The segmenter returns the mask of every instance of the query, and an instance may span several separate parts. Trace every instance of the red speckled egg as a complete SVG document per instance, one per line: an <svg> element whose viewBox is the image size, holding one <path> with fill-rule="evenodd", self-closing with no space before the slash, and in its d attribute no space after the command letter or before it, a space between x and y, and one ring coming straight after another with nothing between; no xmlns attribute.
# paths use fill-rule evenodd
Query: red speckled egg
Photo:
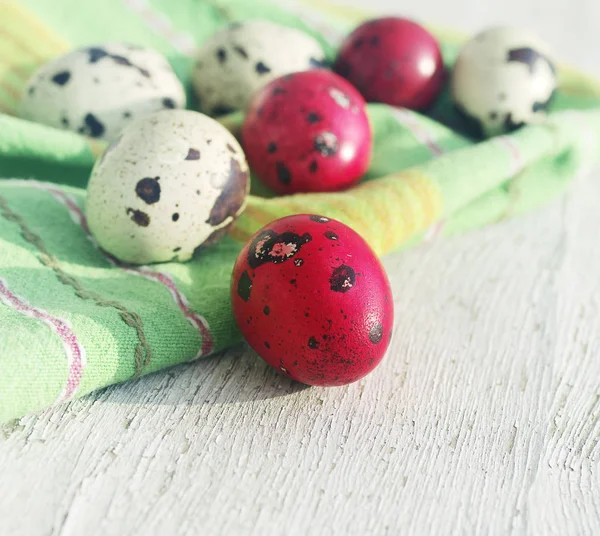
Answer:
<svg viewBox="0 0 600 536"><path fill-rule="evenodd" d="M399 17L386 17L365 22L354 30L343 42L333 68L335 72L347 79L358 88L367 101L384 103L417 110L421 110L430 106L442 90L446 76L440 48L436 39L426 30L415 22Z"/></svg>
<svg viewBox="0 0 600 536"><path fill-rule="evenodd" d="M363 377L376 367L386 352L392 332L393 320L393 303L391 290L384 268L370 247L355 231L338 221L321 216L301 214L278 219L257 232L239 254L233 270L231 293L234 316L247 342L266 362L294 380L315 386L333 386L351 383Z"/></svg>
<svg viewBox="0 0 600 536"><path fill-rule="evenodd" d="M251 104L242 128L242 144L251 168L261 181L277 193L338 191L346 188L357 182L369 167L372 150L372 132L366 112L364 100L358 91L344 79L329 71L320 69L283 76L273 81L256 94Z"/></svg>

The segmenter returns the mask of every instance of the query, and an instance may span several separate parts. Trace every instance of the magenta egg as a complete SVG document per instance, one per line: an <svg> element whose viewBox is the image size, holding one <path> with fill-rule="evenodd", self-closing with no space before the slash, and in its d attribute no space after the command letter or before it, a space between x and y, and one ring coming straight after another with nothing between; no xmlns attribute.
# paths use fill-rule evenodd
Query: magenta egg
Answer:
<svg viewBox="0 0 600 536"><path fill-rule="evenodd" d="M394 310L391 288L384 268L373 251L360 235L344 224L324 216L301 214L278 219L258 231L241 251L234 266L231 285L231 299L236 322L249 345L269 364L290 378L309 385L332 386L348 384L365 376L380 363L388 347L392 333Z"/></svg>
<svg viewBox="0 0 600 536"><path fill-rule="evenodd" d="M299 192L322 192L346 189L358 181L369 167L372 151L372 130L366 113L365 102L359 92L344 79L329 71L319 69L284 76L273 81L257 93L250 106L242 128L242 144L251 168L257 177L273 191L280 194L289 194Z"/></svg>
<svg viewBox="0 0 600 536"><path fill-rule="evenodd" d="M425 28L410 20L399 17L385 17L368 21L357 27L344 41L341 46L333 68L339 74L351 82L369 102L379 102L417 110L421 110L430 106L442 90L446 76L439 43Z"/></svg>

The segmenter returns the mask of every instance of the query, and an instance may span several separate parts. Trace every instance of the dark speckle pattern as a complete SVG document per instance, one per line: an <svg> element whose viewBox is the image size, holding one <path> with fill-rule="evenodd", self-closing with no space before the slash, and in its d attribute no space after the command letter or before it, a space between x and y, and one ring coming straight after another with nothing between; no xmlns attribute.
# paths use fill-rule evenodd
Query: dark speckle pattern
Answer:
<svg viewBox="0 0 600 536"><path fill-rule="evenodd" d="M226 62L227 58L227 52L224 48L221 48L217 49L216 54L218 61L222 64Z"/></svg>
<svg viewBox="0 0 600 536"><path fill-rule="evenodd" d="M237 288L237 292L241 299L246 302L251 298L252 281L247 271L244 271L239 279Z"/></svg>
<svg viewBox="0 0 600 536"><path fill-rule="evenodd" d="M278 180L283 184L287 185L291 183L292 178L291 173L285 164L280 161L276 161L276 169Z"/></svg>
<svg viewBox="0 0 600 536"><path fill-rule="evenodd" d="M319 348L320 344L314 336L311 336L308 341L308 347L311 349L315 350Z"/></svg>
<svg viewBox="0 0 600 536"><path fill-rule="evenodd" d="M141 199L148 204L153 204L159 201L160 197L161 189L159 181L160 177L151 178L147 177L142 179L137 183L135 188L137 196Z"/></svg>
<svg viewBox="0 0 600 536"><path fill-rule="evenodd" d="M84 125L78 129L79 132L87 135L94 138L100 137L104 134L105 130L104 126L98 119L95 115L89 113L84 116Z"/></svg>
<svg viewBox="0 0 600 536"><path fill-rule="evenodd" d="M255 71L259 74L266 74L272 71L271 70L264 62L260 61L256 63L255 67Z"/></svg>
<svg viewBox="0 0 600 536"><path fill-rule="evenodd" d="M142 211L135 209L131 208L127 208L126 211L127 215L130 215L132 221L133 221L139 226L143 227L147 227L150 223L150 219L149 215Z"/></svg>
<svg viewBox="0 0 600 536"><path fill-rule="evenodd" d="M185 160L199 160L200 158L200 152L198 149L194 148L190 148L186 157Z"/></svg>
<svg viewBox="0 0 600 536"><path fill-rule="evenodd" d="M308 123L310 124L314 124L320 122L322 119L320 115L318 113L314 112L309 112L306 118Z"/></svg>
<svg viewBox="0 0 600 536"><path fill-rule="evenodd" d="M72 74L68 71L63 71L58 73L57 73L51 78L52 82L60 86L64 86L70 79Z"/></svg>
<svg viewBox="0 0 600 536"><path fill-rule="evenodd" d="M234 51L240 56L244 59L248 59L248 55L246 51L242 46L236 45L233 48Z"/></svg>
<svg viewBox="0 0 600 536"><path fill-rule="evenodd" d="M235 216L243 205L246 197L247 184L248 180L248 172L242 170L238 161L236 158L230 158L230 170L225 184L222 191L211 210L207 223L215 226L221 224L228 218Z"/></svg>
<svg viewBox="0 0 600 536"><path fill-rule="evenodd" d="M301 236L292 232L285 232L278 234L268 229L255 236L250 245L248 251L248 263L251 268L256 269L266 263L270 263L277 264L282 263L292 258L299 253L303 245L312 240L311 234L306 233Z"/></svg>
<svg viewBox="0 0 600 536"><path fill-rule="evenodd" d="M342 265L334 269L332 275L329 280L331 290L337 292L346 293L354 287L356 280L356 275L354 270L352 267L342 264Z"/></svg>

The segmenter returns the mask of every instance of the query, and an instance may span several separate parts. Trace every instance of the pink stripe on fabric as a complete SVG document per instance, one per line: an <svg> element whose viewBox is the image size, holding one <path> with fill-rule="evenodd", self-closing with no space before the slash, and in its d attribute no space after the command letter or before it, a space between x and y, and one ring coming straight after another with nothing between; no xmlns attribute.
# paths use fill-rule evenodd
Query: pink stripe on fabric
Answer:
<svg viewBox="0 0 600 536"><path fill-rule="evenodd" d="M172 24L164 14L153 9L146 0L122 0L127 7L134 12L145 22L147 26L167 40L176 50L190 56L196 50L196 45L195 41L191 35L186 33L182 33L175 30Z"/></svg>
<svg viewBox="0 0 600 536"><path fill-rule="evenodd" d="M509 151L510 157L510 163L509 174L514 175L520 172L524 167L524 160L520 151L518 147L510 137L503 135L495 138L496 142L504 146Z"/></svg>
<svg viewBox="0 0 600 536"><path fill-rule="evenodd" d="M66 321L52 316L47 312L39 308L36 308L28 304L24 299L19 297L8 288L6 281L0 278L0 300L8 306L13 308L25 316L31 317L39 320L48 326L61 340L67 358L68 368L68 374L66 384L62 390L56 402L63 402L73 397L79 388L83 372L86 362L86 355L84 347L80 344L74 332Z"/></svg>
<svg viewBox="0 0 600 536"><path fill-rule="evenodd" d="M214 347L214 340L208 323L204 317L192 310L186 297L178 288L171 276L163 272L153 270L146 266L137 267L124 265L114 257L100 248L90 232L86 217L75 199L61 190L50 185L36 181L30 180L22 183L48 192L60 203L66 207L73 221L83 229L87 237L112 265L130 274L136 275L161 284L167 288L178 307L193 327L199 331L202 339L201 349L194 359L203 357L211 353Z"/></svg>
<svg viewBox="0 0 600 536"><path fill-rule="evenodd" d="M430 226L426 232L424 236L424 242L430 242L437 238L444 228L447 220L439 220L439 221Z"/></svg>
<svg viewBox="0 0 600 536"><path fill-rule="evenodd" d="M414 113L404 108L395 107L392 112L397 121L402 125L409 129L416 139L428 148L431 153L435 156L439 156L443 153L443 149L438 145L431 133L421 126L416 118Z"/></svg>

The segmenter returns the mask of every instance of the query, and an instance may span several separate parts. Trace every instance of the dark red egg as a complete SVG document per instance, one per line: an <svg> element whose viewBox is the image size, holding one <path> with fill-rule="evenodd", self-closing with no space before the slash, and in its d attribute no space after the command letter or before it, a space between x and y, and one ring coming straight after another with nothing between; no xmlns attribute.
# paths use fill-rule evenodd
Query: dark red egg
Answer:
<svg viewBox="0 0 600 536"><path fill-rule="evenodd" d="M365 240L349 227L335 220L322 216L302 214L278 219L257 232L241 251L234 266L231 287L231 299L236 322L249 345L269 364L294 380L314 386L333 386L351 383L365 376L379 364L388 347L393 327L393 300L389 282L383 266Z"/></svg>
<svg viewBox="0 0 600 536"><path fill-rule="evenodd" d="M362 94L368 102L378 102L418 110L428 108L440 93L444 84L446 75L439 44L435 38L424 28L411 20L398 17L386 17L368 21L357 27L343 42L333 67L333 70L351 82Z"/></svg>
<svg viewBox="0 0 600 536"><path fill-rule="evenodd" d="M250 106L242 128L242 144L250 166L263 183L277 193L313 192L336 191L347 188L358 181L369 167L372 150L372 131L366 112L364 99L352 85L331 71L320 69L283 76L273 81L257 92Z"/></svg>

